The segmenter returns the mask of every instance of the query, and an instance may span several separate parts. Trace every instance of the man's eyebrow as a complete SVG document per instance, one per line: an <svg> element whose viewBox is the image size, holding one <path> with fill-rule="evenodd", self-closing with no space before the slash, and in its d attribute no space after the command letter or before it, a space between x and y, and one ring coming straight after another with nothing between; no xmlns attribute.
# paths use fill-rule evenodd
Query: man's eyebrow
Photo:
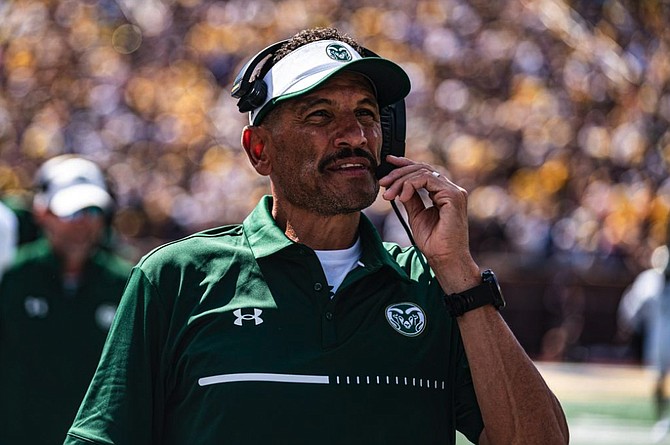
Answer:
<svg viewBox="0 0 670 445"><path fill-rule="evenodd" d="M317 97L313 98L307 97L298 98L296 102L296 109L301 112L320 105L332 105L333 101L329 99ZM359 100L357 105L366 105L376 107L378 107L377 101L371 97L370 98L366 97Z"/></svg>
<svg viewBox="0 0 670 445"><path fill-rule="evenodd" d="M365 98L359 101L360 106L361 105L368 105L376 107L379 107L379 105L376 99L370 98Z"/></svg>
<svg viewBox="0 0 670 445"><path fill-rule="evenodd" d="M313 107L320 105L332 105L333 102L330 99L315 97L316 98L304 97L298 99L297 104L297 111L304 111Z"/></svg>

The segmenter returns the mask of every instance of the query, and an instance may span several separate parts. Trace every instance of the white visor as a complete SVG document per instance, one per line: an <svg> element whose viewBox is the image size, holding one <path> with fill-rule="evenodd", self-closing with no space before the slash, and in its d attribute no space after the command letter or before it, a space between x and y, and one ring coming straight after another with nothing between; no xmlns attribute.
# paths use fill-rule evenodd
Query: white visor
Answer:
<svg viewBox="0 0 670 445"><path fill-rule="evenodd" d="M105 190L96 185L87 183L73 185L58 191L54 194L49 203L49 208L56 216L65 217L72 215L78 211L91 207L96 207L106 211L112 206L112 198Z"/></svg>
<svg viewBox="0 0 670 445"><path fill-rule="evenodd" d="M363 57L349 45L337 40L321 40L304 45L289 53L275 64L265 76L264 80L268 87L267 96L263 104L249 113L250 124L257 125L261 120L278 102L307 93L341 70L353 71L365 75L372 83L376 91L379 107L393 104L404 98L410 91L410 80L404 70L394 62L378 57Z"/></svg>
<svg viewBox="0 0 670 445"><path fill-rule="evenodd" d="M37 173L36 182L42 190L35 195L35 204L41 207L47 207L56 215L60 217L66 217L88 207L97 207L108 213L113 207L113 199L107 188L103 173L97 165L86 159L71 155L62 155L51 159L44 163Z"/></svg>

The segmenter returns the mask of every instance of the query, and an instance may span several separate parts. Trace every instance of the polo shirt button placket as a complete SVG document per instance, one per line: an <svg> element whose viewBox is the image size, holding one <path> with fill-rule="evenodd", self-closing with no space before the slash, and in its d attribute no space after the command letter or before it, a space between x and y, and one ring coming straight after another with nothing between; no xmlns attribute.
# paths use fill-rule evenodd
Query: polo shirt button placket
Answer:
<svg viewBox="0 0 670 445"><path fill-rule="evenodd" d="M327 308L323 314L322 325L322 339L324 348L330 348L335 347L338 343L338 339L336 329L335 314L331 308Z"/></svg>

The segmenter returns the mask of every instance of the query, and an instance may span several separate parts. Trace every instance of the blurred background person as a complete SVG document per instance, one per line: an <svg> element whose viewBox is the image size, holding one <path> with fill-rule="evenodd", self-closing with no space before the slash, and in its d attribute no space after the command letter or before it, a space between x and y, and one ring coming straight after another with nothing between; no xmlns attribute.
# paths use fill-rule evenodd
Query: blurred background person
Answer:
<svg viewBox="0 0 670 445"><path fill-rule="evenodd" d="M15 220L17 225L16 229L15 244L17 248L22 245L36 240L42 235L40 226L36 222L33 215L32 206L32 197L34 192L32 188L28 190L22 190L17 193L8 193L0 198L0 205L11 211L14 216L10 218Z"/></svg>
<svg viewBox="0 0 670 445"><path fill-rule="evenodd" d="M667 282L669 251L667 246L660 246L654 250L650 262L651 266L637 275L631 284L623 292L618 308L618 337L625 342L628 350L624 355L634 362L649 365L653 364L658 353L660 337L651 335L653 321L655 316L654 312L657 308L658 301L654 302L663 293Z"/></svg>
<svg viewBox="0 0 670 445"><path fill-rule="evenodd" d="M12 210L1 202L0 203L0 281L4 271L13 260L18 241L18 219Z"/></svg>
<svg viewBox="0 0 670 445"><path fill-rule="evenodd" d="M654 392L654 402L655 414L658 421L654 429L656 440L660 440L668 434L670 427L670 419L668 415L668 395L666 389L666 380L670 365L670 271L669 250L667 245L658 248L654 251L651 261L652 267L640 273L624 293L620 302L618 313L621 337L630 342L633 357L639 357L643 364L651 367L656 373Z"/></svg>
<svg viewBox="0 0 670 445"><path fill-rule="evenodd" d="M131 264L100 245L106 240L107 229L114 205L104 174L93 162L77 156L63 155L47 161L38 171L36 177L37 190L33 204L33 213L44 234L42 238L19 247L14 263L6 272L0 285L0 364L0 438L0 444L30 443L35 445L60 443L73 419L96 365L130 268Z"/></svg>

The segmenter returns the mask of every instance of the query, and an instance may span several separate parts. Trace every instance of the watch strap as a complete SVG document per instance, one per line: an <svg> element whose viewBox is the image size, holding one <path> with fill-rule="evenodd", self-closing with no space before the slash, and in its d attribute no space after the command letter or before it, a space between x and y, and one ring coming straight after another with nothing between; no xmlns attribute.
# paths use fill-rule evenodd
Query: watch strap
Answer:
<svg viewBox="0 0 670 445"><path fill-rule="evenodd" d="M499 310L505 307L505 301L503 297L497 280L492 270L487 269L482 272L482 283L474 287L459 293L444 296L444 300L448 311L452 317L458 317L471 310L490 304Z"/></svg>
<svg viewBox="0 0 670 445"><path fill-rule="evenodd" d="M444 299L448 311L452 317L458 317L469 311L486 305L493 304L493 300L489 283L486 282L457 294L445 295Z"/></svg>

